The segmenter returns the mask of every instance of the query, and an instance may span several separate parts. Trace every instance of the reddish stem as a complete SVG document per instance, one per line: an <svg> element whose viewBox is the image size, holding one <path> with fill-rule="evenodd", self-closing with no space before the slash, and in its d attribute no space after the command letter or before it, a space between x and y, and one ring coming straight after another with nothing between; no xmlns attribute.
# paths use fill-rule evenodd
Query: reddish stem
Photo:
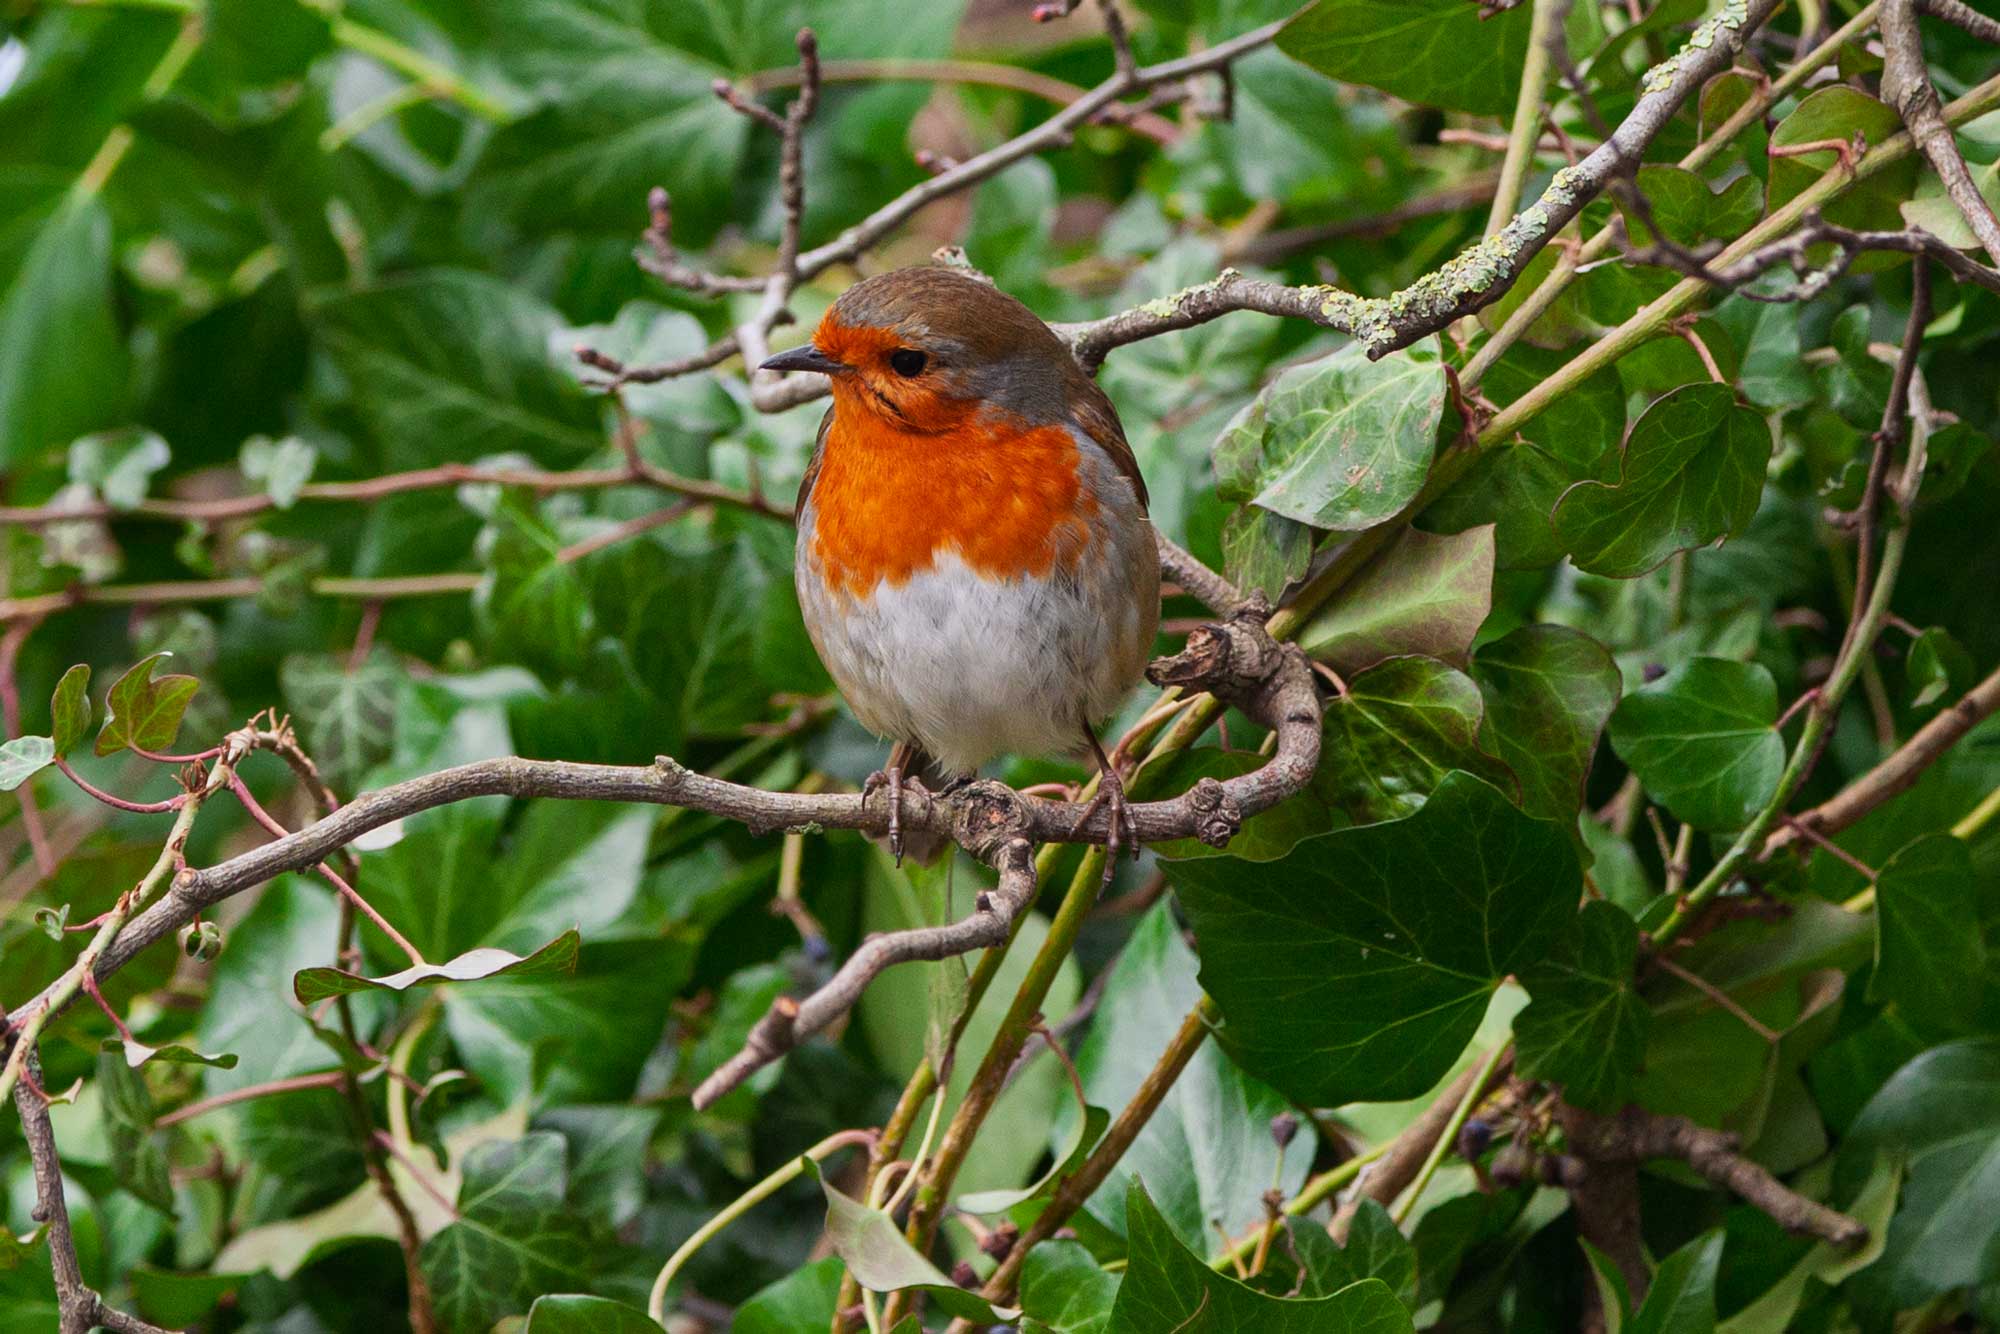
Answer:
<svg viewBox="0 0 2000 1334"><path fill-rule="evenodd" d="M64 758L58 757L54 762L57 768L85 793L100 802L113 808L132 813L160 813L176 810L187 800L186 794L160 802L150 803L131 802L105 792L81 777Z"/></svg>
<svg viewBox="0 0 2000 1334"><path fill-rule="evenodd" d="M354 888L325 862L319 862L314 869L334 887L355 909L363 914L397 945L415 965L425 965L427 961L418 949L371 906ZM256 821L275 837L282 840L290 833L266 811L232 770L228 781L232 791Z"/></svg>

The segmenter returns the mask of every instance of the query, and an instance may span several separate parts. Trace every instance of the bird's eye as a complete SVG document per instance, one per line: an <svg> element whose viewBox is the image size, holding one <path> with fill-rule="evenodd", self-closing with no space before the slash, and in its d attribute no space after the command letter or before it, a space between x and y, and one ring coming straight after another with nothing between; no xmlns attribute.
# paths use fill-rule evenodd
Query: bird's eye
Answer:
<svg viewBox="0 0 2000 1334"><path fill-rule="evenodd" d="M914 377L923 371L928 360L924 353L913 349L903 348L891 352L888 359L890 366L901 377Z"/></svg>

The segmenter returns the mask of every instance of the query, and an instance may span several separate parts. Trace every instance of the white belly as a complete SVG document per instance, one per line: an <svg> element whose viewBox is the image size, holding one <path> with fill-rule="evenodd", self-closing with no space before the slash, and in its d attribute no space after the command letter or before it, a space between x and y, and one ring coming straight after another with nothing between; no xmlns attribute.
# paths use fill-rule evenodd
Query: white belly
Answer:
<svg viewBox="0 0 2000 1334"><path fill-rule="evenodd" d="M1112 712L1143 671L1157 617L1157 576L1150 534L1143 521L1119 543L1118 558L1084 562L1075 575L997 580L976 576L955 553L941 553L929 568L896 585L881 584L862 598L829 591L808 557L799 562L797 579L804 620L823 661L859 720L880 736L916 742L954 773L970 773L1000 753L1048 754L1081 748L1084 728ZM801 551L809 550L810 524L801 528Z"/></svg>

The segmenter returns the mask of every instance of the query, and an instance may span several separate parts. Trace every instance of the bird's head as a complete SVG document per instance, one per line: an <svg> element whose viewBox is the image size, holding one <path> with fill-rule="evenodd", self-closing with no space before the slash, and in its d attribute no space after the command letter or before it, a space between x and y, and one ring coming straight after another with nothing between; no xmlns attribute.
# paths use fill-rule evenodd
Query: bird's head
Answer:
<svg viewBox="0 0 2000 1334"><path fill-rule="evenodd" d="M763 368L828 374L837 410L900 433L937 434L966 428L989 407L1038 425L1063 421L1074 380L1089 383L1060 339L1023 304L983 281L944 268L909 268L871 277L849 288L828 310L808 343L765 360Z"/></svg>

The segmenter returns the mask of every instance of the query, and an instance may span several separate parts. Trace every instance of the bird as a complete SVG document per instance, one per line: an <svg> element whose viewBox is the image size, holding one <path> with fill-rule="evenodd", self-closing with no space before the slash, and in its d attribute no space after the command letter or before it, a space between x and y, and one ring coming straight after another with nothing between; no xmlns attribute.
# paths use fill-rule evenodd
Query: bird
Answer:
<svg viewBox="0 0 2000 1334"><path fill-rule="evenodd" d="M1115 408L1056 333L1021 302L981 278L946 267L911 267L874 275L850 286L832 303L806 343L762 361L761 369L825 374L832 392L799 493L794 573L802 619L818 654L858 721L893 745L886 765L863 785L863 797L888 789L888 848L900 863L904 849L899 808L906 785L929 797L925 773L946 793L1001 754L1089 756L1101 774L1098 793L1077 817L1078 830L1108 801L1107 875L1122 847L1136 854L1122 781L1095 730L1142 677L1158 627L1159 566L1145 483Z"/></svg>

